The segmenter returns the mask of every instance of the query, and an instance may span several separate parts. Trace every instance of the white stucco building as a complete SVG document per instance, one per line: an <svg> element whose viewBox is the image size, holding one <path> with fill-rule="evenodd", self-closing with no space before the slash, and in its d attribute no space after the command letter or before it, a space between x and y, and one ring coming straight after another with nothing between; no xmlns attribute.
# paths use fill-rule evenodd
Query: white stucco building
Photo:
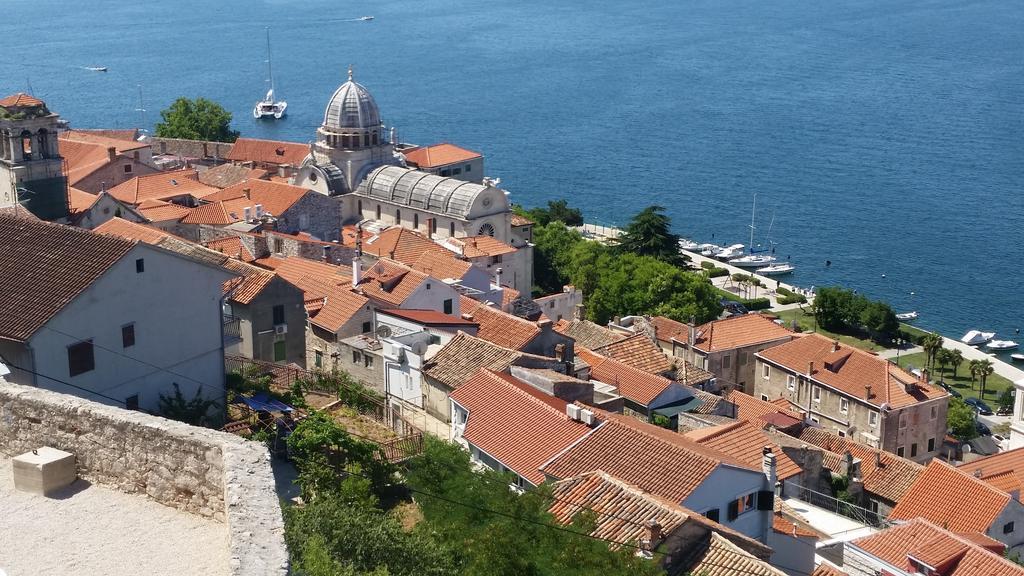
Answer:
<svg viewBox="0 0 1024 576"><path fill-rule="evenodd" d="M5 247L0 252L0 290L5 296L0 303L0 360L12 370L7 380L79 396L102 403L156 411L160 395L173 393L175 383L188 400L197 394L223 402L224 382L222 287L233 273L151 245L68 227L0 214L0 239Z"/></svg>

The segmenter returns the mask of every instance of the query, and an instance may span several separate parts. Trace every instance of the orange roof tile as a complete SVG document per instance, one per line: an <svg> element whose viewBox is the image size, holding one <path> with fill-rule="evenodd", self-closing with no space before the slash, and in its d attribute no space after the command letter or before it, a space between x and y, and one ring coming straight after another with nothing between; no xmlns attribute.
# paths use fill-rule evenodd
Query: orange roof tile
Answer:
<svg viewBox="0 0 1024 576"><path fill-rule="evenodd" d="M241 277L232 279L225 283L225 292L232 289L230 300L243 304L249 304L276 278L275 274L230 258L225 260L222 266L241 275Z"/></svg>
<svg viewBox="0 0 1024 576"><path fill-rule="evenodd" d="M592 431L587 425L566 416L566 401L546 394L511 376L486 369L482 369L450 395L452 400L468 410L468 417L463 438L535 485L543 483L546 477L538 470L542 464Z"/></svg>
<svg viewBox="0 0 1024 576"><path fill-rule="evenodd" d="M478 337L506 348L518 350L526 346L541 333L541 329L536 323L504 312L494 307L464 296L460 296L460 308L463 315L470 315L473 321L479 323Z"/></svg>
<svg viewBox="0 0 1024 576"><path fill-rule="evenodd" d="M211 240L204 243L207 248L220 252L230 257L247 262L252 262L256 259L252 253L238 236L227 237Z"/></svg>
<svg viewBox="0 0 1024 576"><path fill-rule="evenodd" d="M248 179L203 196L202 200L210 202L223 201L228 202L237 201L237 206L254 206L259 203L265 212L273 216L280 216L308 193L315 193L305 188L272 181L255 179Z"/></svg>
<svg viewBox="0 0 1024 576"><path fill-rule="evenodd" d="M766 418L776 414L783 414L796 417L802 420L802 416L798 413L783 408L771 402L759 399L738 390L733 389L726 392L722 397L736 406L736 414L733 416L738 419L760 422Z"/></svg>
<svg viewBox="0 0 1024 576"><path fill-rule="evenodd" d="M764 316L754 313L709 322L697 328L697 340L695 344L696 348L706 352L726 350L755 345L792 337L793 333ZM688 342L688 331L676 339L682 342ZM673 334L678 334L678 327L668 328ZM662 325L667 325L662 321Z"/></svg>
<svg viewBox="0 0 1024 576"><path fill-rule="evenodd" d="M472 267L470 262L458 259L455 255L439 247L441 251L430 249L423 251L418 258L407 264L412 268L442 280L449 279L462 280Z"/></svg>
<svg viewBox="0 0 1024 576"><path fill-rule="evenodd" d="M511 225L515 227L535 225L533 221L528 218L515 213L513 213L511 217Z"/></svg>
<svg viewBox="0 0 1024 576"><path fill-rule="evenodd" d="M69 186L69 206L71 214L81 213L89 210L98 199L98 195L83 191L79 189Z"/></svg>
<svg viewBox="0 0 1024 576"><path fill-rule="evenodd" d="M937 459L932 460L891 512L890 520L908 520L920 517L957 532L987 532L1011 500L1010 495L986 483Z"/></svg>
<svg viewBox="0 0 1024 576"><path fill-rule="evenodd" d="M428 281L430 277L392 260L382 258L364 271L363 278L358 287L359 292L374 300L395 306L401 306L405 301L419 286Z"/></svg>
<svg viewBox="0 0 1024 576"><path fill-rule="evenodd" d="M163 240L171 236L164 231L141 224L131 222L118 217L115 217L95 228L93 232L121 237L122 238L144 242L148 244L158 244Z"/></svg>
<svg viewBox="0 0 1024 576"><path fill-rule="evenodd" d="M922 383L914 376L885 359L870 353L832 340L818 334L809 334L781 345L770 348L756 354L761 358L796 373L806 374L810 363L814 362L814 372L810 377L815 381L877 407L886 404L892 408L900 408L948 396L946 392L937 387ZM872 393L870 399L865 398L867 385L871 386ZM913 385L911 393L905 390L908 384Z"/></svg>
<svg viewBox="0 0 1024 576"><path fill-rule="evenodd" d="M693 546L683 551L680 560L687 573L702 576L786 576L786 573L771 566L768 562L761 560L717 533L712 533L710 538L703 545Z"/></svg>
<svg viewBox="0 0 1024 576"><path fill-rule="evenodd" d="M593 471L602 470L644 490L676 502L682 502L720 466L724 464L743 469L759 471L761 466L754 468L718 451L701 445L675 432L649 424L628 416L598 411L603 423L587 436L543 466L542 471L560 480Z"/></svg>
<svg viewBox="0 0 1024 576"><path fill-rule="evenodd" d="M1024 448L1018 448L993 455L976 459L958 466L962 471L977 476L1000 490L1010 493L1017 492L1019 500L1024 492Z"/></svg>
<svg viewBox="0 0 1024 576"><path fill-rule="evenodd" d="M673 366L671 362L656 344L643 334L637 334L594 350L596 352L652 374L661 374L671 371Z"/></svg>
<svg viewBox="0 0 1024 576"><path fill-rule="evenodd" d="M654 316L648 319L648 320L655 330L656 339L660 341L670 341L674 339L679 342L684 343L688 342L689 338L689 325L663 316Z"/></svg>
<svg viewBox="0 0 1024 576"><path fill-rule="evenodd" d="M322 299L317 312L309 318L311 323L333 333L337 332L357 314L369 308L369 299L353 292L343 285L337 285L324 283L317 279L304 276L296 284L305 292L307 300L311 295Z"/></svg>
<svg viewBox="0 0 1024 576"><path fill-rule="evenodd" d="M560 333L573 339L577 346L595 350L611 344L628 338L629 334L619 332L599 325L588 320L568 319L563 319L554 324L554 329Z"/></svg>
<svg viewBox="0 0 1024 576"><path fill-rule="evenodd" d="M715 449L730 455L752 467L760 467L762 463L762 451L765 446L771 447L776 457L776 468L778 481L784 481L802 473L802 469L759 427L747 421L741 420L736 422L690 431L683 435L698 443Z"/></svg>
<svg viewBox="0 0 1024 576"><path fill-rule="evenodd" d="M449 143L441 143L433 145L414 148L402 152L408 162L420 168L435 168L461 162L466 162L481 157L481 154Z"/></svg>
<svg viewBox="0 0 1024 576"><path fill-rule="evenodd" d="M23 341L28 339L55 315L99 278L135 246L135 242L91 232L69 226L54 224L0 213L0 235L4 247L0 252L0 293L4 294L0 309L0 339Z"/></svg>
<svg viewBox="0 0 1024 576"><path fill-rule="evenodd" d="M289 257L272 257L262 258L255 261L257 265L273 270L286 279L293 283L302 278L308 276L332 285L339 285L351 286L351 272L350 268L307 259L295 256Z"/></svg>
<svg viewBox="0 0 1024 576"><path fill-rule="evenodd" d="M601 471L594 471L554 483L549 511L561 524L570 524L578 513L586 510L594 512L596 524L590 535L619 543L636 543L647 536L646 524L653 520L659 524L663 535L668 536L685 524L690 524L704 531L717 533L746 549L765 555L770 554L770 549L761 543L737 531L722 525L676 503L652 494Z"/></svg>
<svg viewBox="0 0 1024 576"><path fill-rule="evenodd" d="M197 170L186 169L139 176L112 188L108 192L117 199L132 205L137 205L146 200L151 199L166 200L180 196L192 196L198 198L216 191L216 188L202 184L198 179Z"/></svg>
<svg viewBox="0 0 1024 576"><path fill-rule="evenodd" d="M142 215L148 220L152 222L164 222L173 220L177 221L190 214L192 209L181 205L159 200L146 200L139 204L136 209Z"/></svg>
<svg viewBox="0 0 1024 576"><path fill-rule="evenodd" d="M582 347L576 347L575 354L590 365L591 378L616 387L620 395L642 405L648 405L671 385L672 381L665 377L653 374L611 358L602 355Z"/></svg>
<svg viewBox="0 0 1024 576"><path fill-rule="evenodd" d="M239 162L257 162L269 164L299 166L310 152L308 144L279 141L245 138L238 138L226 156L227 160Z"/></svg>
<svg viewBox="0 0 1024 576"><path fill-rule="evenodd" d="M825 450L826 468L836 473L840 473L843 456L848 450L860 463L860 470L865 490L894 503L899 502L925 469L922 465L888 452L837 435L822 429L813 427L805 427L796 437L805 442Z"/></svg>
<svg viewBox="0 0 1024 576"><path fill-rule="evenodd" d="M815 569L810 576L848 576L847 573L835 567L824 562L821 562Z"/></svg>
<svg viewBox="0 0 1024 576"><path fill-rule="evenodd" d="M6 97L0 100L0 107L8 108L17 107L26 107L45 106L44 102L28 94L20 92Z"/></svg>
<svg viewBox="0 0 1024 576"><path fill-rule="evenodd" d="M198 172L198 179L204 184L218 188L224 188L241 182L248 179L253 180L265 179L268 173L263 169L226 163Z"/></svg>
<svg viewBox="0 0 1024 576"><path fill-rule="evenodd" d="M1024 568L994 553L923 518L917 518L874 534L852 541L852 545L886 562L910 573L918 571L910 559L913 558L937 570L944 576L1024 576Z"/></svg>
<svg viewBox="0 0 1024 576"><path fill-rule="evenodd" d="M488 257L514 253L518 250L517 249L499 240L487 235L460 238L448 238L444 240L444 245L452 248L455 253L468 258Z"/></svg>
<svg viewBox="0 0 1024 576"><path fill-rule="evenodd" d="M512 303L516 301L521 295L519 291L509 286L502 286L502 297L501 308L504 310L509 310ZM541 314L542 318L538 318L538 321L545 317Z"/></svg>
<svg viewBox="0 0 1024 576"><path fill-rule="evenodd" d="M557 360L533 355L502 347L460 331L433 356L424 364L423 373L453 389L459 387L481 368L485 368L495 371L503 371L520 360L525 358L531 366L543 366L557 362Z"/></svg>
<svg viewBox="0 0 1024 576"><path fill-rule="evenodd" d="M477 323L465 319L459 316L455 316L432 310L420 310L410 309L406 310L398 309L392 309L388 310L378 310L379 313L409 320L423 325L436 326L477 326Z"/></svg>
<svg viewBox="0 0 1024 576"><path fill-rule="evenodd" d="M362 243L362 248L365 253L384 258L389 258L408 265L412 265L423 256L427 254L447 255L454 259L450 252L435 243L425 236L414 231L398 226L394 226L367 240Z"/></svg>
<svg viewBox="0 0 1024 576"><path fill-rule="evenodd" d="M112 138L98 131L67 130L59 134L59 140L73 141L101 146L105 152L107 148L113 147L118 154L126 152L150 147L149 143L121 138Z"/></svg>
<svg viewBox="0 0 1024 576"><path fill-rule="evenodd" d="M97 170L109 164L110 158L106 147L89 143L59 138L58 143L59 152L66 164L66 174L69 184L74 185Z"/></svg>
<svg viewBox="0 0 1024 576"><path fill-rule="evenodd" d="M800 537L811 537L816 538L820 536L817 532L808 529L778 513L773 515L773 523L772 527L775 532L789 536Z"/></svg>

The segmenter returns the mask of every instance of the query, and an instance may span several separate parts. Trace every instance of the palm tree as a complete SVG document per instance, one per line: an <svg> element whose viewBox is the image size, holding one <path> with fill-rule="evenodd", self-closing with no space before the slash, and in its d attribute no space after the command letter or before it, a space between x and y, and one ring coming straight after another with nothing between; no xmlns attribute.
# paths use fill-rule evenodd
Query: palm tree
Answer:
<svg viewBox="0 0 1024 576"><path fill-rule="evenodd" d="M975 379L977 378L979 369L979 365L980 361L976 359L972 359L969 363L969 371L971 375L971 389L974 390Z"/></svg>
<svg viewBox="0 0 1024 576"><path fill-rule="evenodd" d="M994 373L994 365L990 360L986 359L983 360L979 360L978 367L978 373L980 377L980 391L979 398L984 399L987 377Z"/></svg>
<svg viewBox="0 0 1024 576"><path fill-rule="evenodd" d="M922 338L921 345L926 354L926 369L930 370L933 366L935 357L938 351L942 348L943 340L941 336L933 333L929 333Z"/></svg>
<svg viewBox="0 0 1024 576"><path fill-rule="evenodd" d="M949 364L953 367L954 371L954 379L958 378L958 367L963 363L965 359L963 355L961 350L957 349L953 349L950 354Z"/></svg>
<svg viewBox="0 0 1024 576"><path fill-rule="evenodd" d="M939 364L940 380L944 380L944 372L946 365L950 364L952 359L952 354L951 350L944 348L940 348L935 355L935 361Z"/></svg>

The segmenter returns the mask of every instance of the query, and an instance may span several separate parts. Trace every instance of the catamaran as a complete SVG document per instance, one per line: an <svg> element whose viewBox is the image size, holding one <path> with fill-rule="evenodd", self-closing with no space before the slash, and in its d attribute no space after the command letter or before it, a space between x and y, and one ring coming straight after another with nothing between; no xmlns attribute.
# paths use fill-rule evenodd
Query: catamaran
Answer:
<svg viewBox="0 0 1024 576"><path fill-rule="evenodd" d="M271 117L275 119L279 119L283 117L287 108L287 102L283 100L279 101L275 101L274 87L272 71L269 26L266 30L267 36L267 52L268 80L270 87L264 98L256 103L253 110L253 114L254 118L259 119Z"/></svg>

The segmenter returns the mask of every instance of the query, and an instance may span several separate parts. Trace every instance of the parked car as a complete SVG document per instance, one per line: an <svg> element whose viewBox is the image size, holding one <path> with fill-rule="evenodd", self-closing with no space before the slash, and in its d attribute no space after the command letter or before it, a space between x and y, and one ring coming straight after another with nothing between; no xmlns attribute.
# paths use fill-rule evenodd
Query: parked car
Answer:
<svg viewBox="0 0 1024 576"><path fill-rule="evenodd" d="M977 412L982 415L992 415L993 411L985 402L980 399L971 397L965 400L965 403L973 408Z"/></svg>
<svg viewBox="0 0 1024 576"><path fill-rule="evenodd" d="M989 427L984 423L980 421L975 421L976 429L980 435L985 436L991 436L992 433Z"/></svg>
<svg viewBox="0 0 1024 576"><path fill-rule="evenodd" d="M942 388L948 393L955 398L962 398L962 394L957 390L944 382L939 382L938 385Z"/></svg>

